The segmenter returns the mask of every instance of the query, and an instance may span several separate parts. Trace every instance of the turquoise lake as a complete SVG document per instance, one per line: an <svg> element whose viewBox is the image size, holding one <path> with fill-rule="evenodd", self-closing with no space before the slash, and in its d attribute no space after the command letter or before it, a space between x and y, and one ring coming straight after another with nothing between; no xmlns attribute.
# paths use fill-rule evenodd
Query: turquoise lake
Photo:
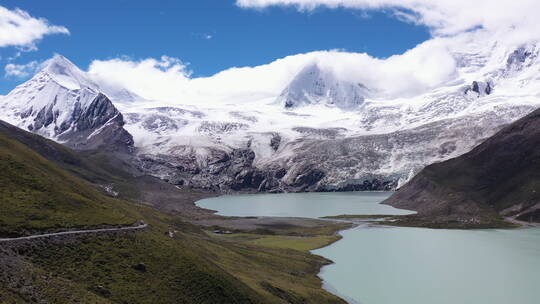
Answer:
<svg viewBox="0 0 540 304"><path fill-rule="evenodd" d="M325 288L352 303L375 304L540 304L540 228L501 230L443 230L397 227L374 227L362 226L342 232L343 239L329 246L312 252L332 260L334 264L324 267L319 276L323 279ZM378 204L392 193L387 192L347 193L267 194L226 196L198 201L198 206L219 211L219 214L233 216L259 216L314 217L344 214L405 214L410 212Z"/></svg>
<svg viewBox="0 0 540 304"><path fill-rule="evenodd" d="M436 304L536 304L540 302L540 228L506 230L440 230L413 228L372 228L361 227L342 232L344 239L327 247L312 252L330 259L336 263L323 268L319 276L324 280L327 289L355 303L393 304L397 303Z"/></svg>
<svg viewBox="0 0 540 304"><path fill-rule="evenodd" d="M326 216L349 214L385 214L400 215L414 213L406 210L397 209L387 205L378 204L390 196L393 192L344 192L336 193L332 192L330 193L298 193L276 194L232 195L228 195L212 198L204 199L196 202L197 206L208 209L217 210L219 215L228 216L265 216L288 217L299 217L316 218Z"/></svg>

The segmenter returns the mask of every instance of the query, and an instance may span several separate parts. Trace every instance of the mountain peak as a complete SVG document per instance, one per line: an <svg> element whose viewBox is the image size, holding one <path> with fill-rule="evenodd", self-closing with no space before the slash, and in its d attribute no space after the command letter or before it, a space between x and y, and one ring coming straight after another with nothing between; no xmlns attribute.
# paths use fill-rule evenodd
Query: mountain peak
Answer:
<svg viewBox="0 0 540 304"><path fill-rule="evenodd" d="M42 72L47 74L60 85L66 88L71 90L76 89L80 89L84 87L93 89L97 89L98 87L94 82L90 80L86 73L81 70L74 64L69 60L61 55L57 54L46 62Z"/></svg>
<svg viewBox="0 0 540 304"><path fill-rule="evenodd" d="M291 108L299 106L315 104L321 104L332 105L344 109L351 109L356 107L362 103L367 92L366 88L360 84L356 84L351 82L340 80L332 71L322 68L315 62L304 67L294 78L281 94L278 99L278 102L287 108Z"/></svg>
<svg viewBox="0 0 540 304"><path fill-rule="evenodd" d="M81 70L70 61L61 55L56 55L45 63L44 68L31 79L17 87L1 100L0 111L2 119L27 130L58 141L66 145L80 150L97 148L102 146L108 149L122 149L129 152L132 142L131 135L122 127L124 123L123 117L112 102L87 73Z"/></svg>
<svg viewBox="0 0 540 304"><path fill-rule="evenodd" d="M309 75L313 77L320 77L323 72L320 67L318 63L314 62L310 64L309 64L302 69L298 75Z"/></svg>
<svg viewBox="0 0 540 304"><path fill-rule="evenodd" d="M76 66L68 59L62 55L58 54L56 54L46 62L46 67L57 66L71 67L76 68Z"/></svg>

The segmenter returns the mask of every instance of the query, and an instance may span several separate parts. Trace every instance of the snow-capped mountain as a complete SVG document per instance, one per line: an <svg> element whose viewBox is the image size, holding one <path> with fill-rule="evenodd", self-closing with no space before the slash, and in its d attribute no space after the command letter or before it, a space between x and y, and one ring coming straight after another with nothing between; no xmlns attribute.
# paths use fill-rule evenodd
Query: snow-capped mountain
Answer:
<svg viewBox="0 0 540 304"><path fill-rule="evenodd" d="M216 190L263 191L321 191L391 189L400 186L426 165L458 156L467 152L507 124L540 107L539 49L535 43L508 49L495 43L480 43L462 44L452 52L457 65L454 79L415 96L389 98L358 83L344 80L326 67L311 63L302 68L275 97L241 104L229 103L185 104L181 102L137 101L138 97L130 91L91 82L92 77L78 69L61 57L53 59L47 68L0 100L0 107L9 122L81 149L82 138L90 139L97 134L108 134L107 138L119 138L129 145L130 135L134 138L135 161L141 170L176 184ZM113 125L115 132L103 133ZM115 96L111 102L107 98L108 94ZM122 115L126 123L122 129Z"/></svg>
<svg viewBox="0 0 540 304"><path fill-rule="evenodd" d="M27 130L55 140L70 147L83 150L105 146L110 149L130 150L133 143L132 136L123 129L123 115L118 111L109 98L100 91L99 86L67 59L58 55L47 62L44 68L31 79L15 89L2 99L0 107L2 113L0 117L10 123Z"/></svg>
<svg viewBox="0 0 540 304"><path fill-rule="evenodd" d="M149 172L177 184L188 184L202 188L269 191L336 190L358 190L395 188L406 181L427 164L448 159L465 153L507 124L525 115L540 106L540 82L535 75L540 71L540 63L537 59L538 49L534 44L506 50L495 43L491 45L471 45L466 49L454 49L454 56L459 68L453 81L420 95L406 98L384 99L362 86L340 81L331 72L311 63L298 73L277 98L278 102L243 104L240 109L230 105L209 107L191 106L131 110L126 128L134 135L143 167ZM341 90L353 86L354 90Z"/></svg>
<svg viewBox="0 0 540 304"><path fill-rule="evenodd" d="M366 87L359 83L352 83L347 81L339 80L333 72L328 70L322 70L316 63L312 63L301 70L279 96L276 102L286 108L293 108L306 105L320 104L333 105L342 109L354 109L361 105L369 91Z"/></svg>

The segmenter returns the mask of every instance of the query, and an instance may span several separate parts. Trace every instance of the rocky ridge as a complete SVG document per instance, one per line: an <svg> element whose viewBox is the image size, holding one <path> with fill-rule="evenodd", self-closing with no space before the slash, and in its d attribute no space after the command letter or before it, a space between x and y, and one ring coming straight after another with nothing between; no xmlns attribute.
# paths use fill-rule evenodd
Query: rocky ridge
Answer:
<svg viewBox="0 0 540 304"><path fill-rule="evenodd" d="M98 86L94 83L81 71L65 58L61 56L57 56L47 62L45 68L28 81L17 87L1 100L0 107L3 113L2 119L14 125L35 133L55 140L69 147L81 150L104 148L109 150L130 152L133 147L133 137L123 128L124 120L122 115L107 96L100 91Z"/></svg>

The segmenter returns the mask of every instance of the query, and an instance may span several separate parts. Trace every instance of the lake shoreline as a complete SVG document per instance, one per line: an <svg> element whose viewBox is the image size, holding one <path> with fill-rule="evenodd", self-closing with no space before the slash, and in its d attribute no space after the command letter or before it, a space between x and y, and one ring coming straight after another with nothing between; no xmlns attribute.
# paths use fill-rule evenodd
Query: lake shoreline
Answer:
<svg viewBox="0 0 540 304"><path fill-rule="evenodd" d="M533 227L540 227L540 223L520 221L512 218L497 219L488 223L478 223L470 221L466 221L441 219L435 220L427 219L426 216L420 216L415 214L411 215L360 215L344 214L342 215L322 217L325 219L340 219L345 221L349 220L352 221L356 219L364 219L367 221L385 226L402 227L410 227L434 229L453 229L462 230L485 229L509 229Z"/></svg>
<svg viewBox="0 0 540 304"><path fill-rule="evenodd" d="M294 227L300 223L307 225L315 223L319 225L330 227L337 228L332 224L337 223L350 225L334 230L333 234L338 237L331 239L326 239L316 247L310 249L308 254L320 257L328 262L318 265L318 270L315 275L320 282L320 288L350 303L358 303L358 302L338 292L327 280L323 279L325 268L337 264L331 257L319 254L317 250L328 248L344 241L346 231L363 228L384 228L411 227L443 230L446 229L455 230L500 229L520 228L524 226L502 220L493 222L489 225L478 225L473 222L450 221L446 218L435 222L417 214L401 215L373 214L346 214L330 216L324 216L316 218L269 216L232 216L222 215L213 209L220 209L224 205L220 205L216 208L202 207L212 213L211 219L198 220L192 223L209 227L224 227L234 233L241 233L247 230L255 231L259 225L277 228L282 227L280 234L288 234L286 226ZM227 195L235 201L245 197L241 195ZM365 193L354 192L350 195L360 195ZM280 197L274 193L271 197ZM259 231L256 233L264 233L269 231ZM197 208L201 208L197 203ZM311 235L316 237L321 235Z"/></svg>
<svg viewBox="0 0 540 304"><path fill-rule="evenodd" d="M343 192L276 194L262 195L281 201L285 200L290 206L298 202L288 200L301 196L309 197L310 212L306 218L306 213L302 213L302 217L260 215L255 213L245 212L250 208L254 208L251 201L243 208L235 209L245 213L240 216L231 216L239 213L234 211L222 212L223 208L235 203L239 200L249 200L264 197L259 194L255 196L250 194L236 195L223 195L218 197L210 198L211 201L218 200L220 204L202 204L209 199L197 200L196 206L210 212L207 216L190 221L191 223L214 230L219 234L224 232L228 234L217 237L240 240L239 244L247 240L261 244L276 246L284 246L291 234L297 234L298 227L304 227L301 234L309 237L297 239L299 243L309 242L309 238L318 242L311 243L306 253L318 260L325 261L314 266L313 278L319 282L319 289L345 301L349 303L355 303L325 288L325 283L319 275L324 267L336 263L323 256L313 253L314 250L325 248L339 242L344 238L341 232L356 228L363 223L335 219L321 218L325 215L336 213L319 210L320 214L313 213L313 209L317 209L318 205L312 199L323 198L324 205L329 206L327 202L337 200L336 205L342 203L339 198L352 201L356 206L358 199L366 195L372 198L368 206L376 206L370 213L378 213L382 210L403 213L394 207L377 204L392 193L388 192L373 191L375 192ZM354 211L354 208L346 208L342 211ZM265 235L275 233L279 234L273 236ZM275 230L269 232L269 228Z"/></svg>

